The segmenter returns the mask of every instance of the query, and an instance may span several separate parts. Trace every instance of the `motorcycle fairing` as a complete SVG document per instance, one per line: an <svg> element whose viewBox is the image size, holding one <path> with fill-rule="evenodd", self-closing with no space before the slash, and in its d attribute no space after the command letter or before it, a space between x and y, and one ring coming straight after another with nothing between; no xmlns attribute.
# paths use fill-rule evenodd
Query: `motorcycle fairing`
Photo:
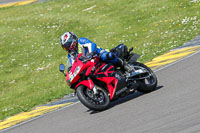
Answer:
<svg viewBox="0 0 200 133"><path fill-rule="evenodd" d="M80 78L80 71L81 73L84 69L88 69L86 71L86 75L88 76L91 74L98 80L104 82L106 85L110 94L110 99L114 99L113 98L115 94L118 82L118 80L114 75L115 69L113 65L111 64L107 64L97 59L95 60L96 64L95 66L96 70L96 71L91 73L92 68L93 66L94 68L94 62L88 61L88 62L84 64L81 60L77 60L80 58L81 54L79 54L72 67L68 76L68 80L69 80L71 85L77 82ZM83 85L90 89L93 89L94 85L92 79L87 79L89 80L84 80L77 84L75 87L76 89L79 85Z"/></svg>
<svg viewBox="0 0 200 133"><path fill-rule="evenodd" d="M106 87L107 87L110 94L110 99L113 99L113 95L114 96L118 81L118 79L116 79L113 75L113 74L115 71L115 69L113 65L111 64L107 64L103 62L99 63L98 61L95 66L96 67L96 71L93 74L97 80L101 81L105 83L106 83Z"/></svg>
<svg viewBox="0 0 200 133"><path fill-rule="evenodd" d="M69 76L70 83L71 85L77 82L80 78L80 72L82 72L85 68L86 70L89 66L93 66L94 63L90 61L88 61L85 65L82 61L78 60L75 60L75 61L70 71ZM77 59L81 57L80 56L83 54L79 54L77 58Z"/></svg>
<svg viewBox="0 0 200 133"><path fill-rule="evenodd" d="M82 81L78 84L77 84L75 88L76 88L80 85L83 85L90 89L93 89L94 85L93 81L90 79L88 80L84 80Z"/></svg>
<svg viewBox="0 0 200 133"><path fill-rule="evenodd" d="M96 71L92 74L96 76L96 78L105 77L114 77L113 74L115 71L114 66L112 64L108 64L104 63L99 66L101 67L96 67Z"/></svg>
<svg viewBox="0 0 200 133"><path fill-rule="evenodd" d="M118 80L114 77L100 77L102 78L97 78L97 80L104 81L102 82L106 83L108 90L110 94L110 99L113 99L113 97L115 93L118 82Z"/></svg>

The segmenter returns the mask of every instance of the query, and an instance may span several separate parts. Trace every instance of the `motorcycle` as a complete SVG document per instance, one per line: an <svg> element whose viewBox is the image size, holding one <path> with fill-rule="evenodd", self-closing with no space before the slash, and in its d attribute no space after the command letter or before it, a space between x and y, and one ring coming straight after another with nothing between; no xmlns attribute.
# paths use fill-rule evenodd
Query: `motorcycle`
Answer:
<svg viewBox="0 0 200 133"><path fill-rule="evenodd" d="M75 90L77 96L81 103L87 107L92 110L100 111L104 110L108 108L110 103L111 102L117 99L128 95L137 91L145 93L148 93L156 89L157 83L157 78L154 72L150 68L143 64L136 61L140 56L132 52L133 47L129 49L123 44L121 44L111 50L111 52L114 52L118 57L122 59L126 62L131 66L132 70L130 73L126 71L121 68L118 68L110 64L103 62L98 56L94 56L90 59L82 54L78 54L73 64L70 69L65 74L65 65L60 63L60 72L64 73L67 82L70 87Z"/></svg>

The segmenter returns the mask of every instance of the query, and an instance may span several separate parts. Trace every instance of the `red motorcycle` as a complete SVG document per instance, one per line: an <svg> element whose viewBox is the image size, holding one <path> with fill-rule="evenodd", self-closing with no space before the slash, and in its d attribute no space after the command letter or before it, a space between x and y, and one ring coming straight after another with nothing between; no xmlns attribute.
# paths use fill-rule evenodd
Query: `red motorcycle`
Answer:
<svg viewBox="0 0 200 133"><path fill-rule="evenodd" d="M157 79L155 74L150 68L143 64L136 61L140 56L132 52L133 48L129 48L129 52L124 44L122 47L115 48L111 50L113 52L117 54L119 58L120 58L127 62L131 66L133 70L129 73L121 68L116 67L111 64L108 64L102 61L98 56L93 56L91 59L81 54L78 54L70 70L64 73L65 69L64 64L60 64L60 70L61 72L65 74L68 85L73 89L74 89L77 94L78 99L87 107L92 110L102 111L108 108L111 101L115 100L121 97L123 97L131 93L135 92L135 90L145 93L151 92L156 88L157 84Z"/></svg>

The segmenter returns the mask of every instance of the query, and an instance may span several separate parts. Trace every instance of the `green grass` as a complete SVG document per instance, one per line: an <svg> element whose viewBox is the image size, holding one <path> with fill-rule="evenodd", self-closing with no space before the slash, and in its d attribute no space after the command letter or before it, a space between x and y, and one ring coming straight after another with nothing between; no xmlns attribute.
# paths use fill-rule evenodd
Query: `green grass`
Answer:
<svg viewBox="0 0 200 133"><path fill-rule="evenodd" d="M61 97L72 92L66 84L63 75L57 70L60 63L66 63L67 56L60 46L59 41L59 37L67 30L72 31L80 37L86 37L95 42L102 48L111 48L122 42L129 46L134 46L134 51L141 55L140 61L145 62L174 48L183 45L184 42L191 39L200 34L200 2L190 2L190 0L102 0L100 1L96 0L55 0L51 1L23 6L4 8L0 8L0 119L2 120L17 113L30 110L33 106L44 104L53 100ZM93 9L84 10L91 7Z"/></svg>

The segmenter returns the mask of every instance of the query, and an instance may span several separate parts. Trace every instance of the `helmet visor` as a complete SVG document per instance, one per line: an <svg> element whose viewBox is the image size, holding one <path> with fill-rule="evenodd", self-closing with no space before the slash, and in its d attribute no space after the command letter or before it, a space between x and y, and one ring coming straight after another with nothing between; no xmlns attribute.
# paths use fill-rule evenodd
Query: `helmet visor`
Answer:
<svg viewBox="0 0 200 133"><path fill-rule="evenodd" d="M70 48L70 47L72 43L73 42L70 41L66 42L63 46L62 44L63 49L69 52Z"/></svg>

